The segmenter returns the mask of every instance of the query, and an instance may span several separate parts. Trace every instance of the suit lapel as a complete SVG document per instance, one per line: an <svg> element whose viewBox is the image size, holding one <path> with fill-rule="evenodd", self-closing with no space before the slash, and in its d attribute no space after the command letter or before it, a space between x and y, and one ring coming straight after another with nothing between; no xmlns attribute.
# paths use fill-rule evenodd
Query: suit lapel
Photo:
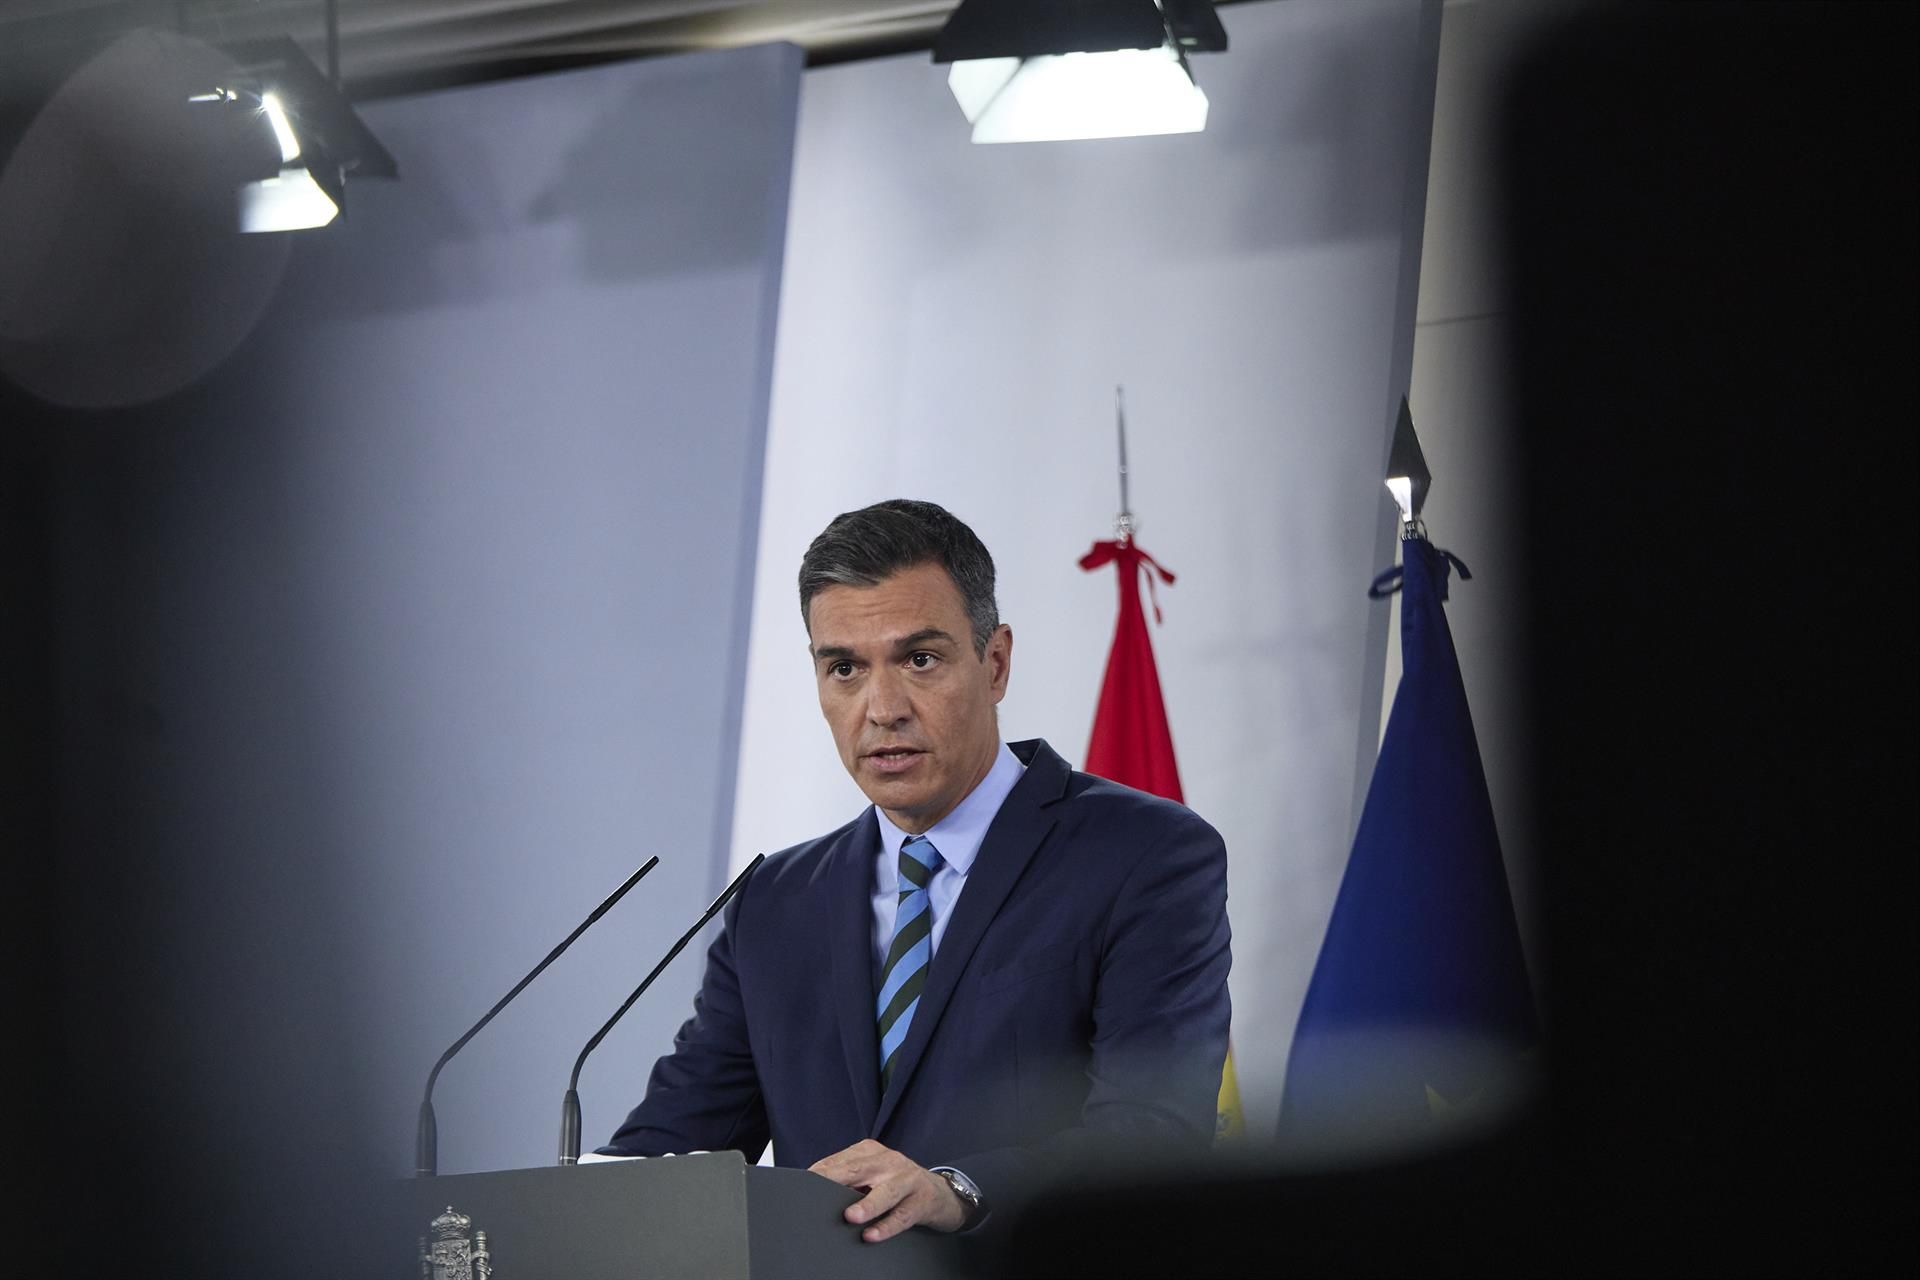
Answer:
<svg viewBox="0 0 1920 1280"><path fill-rule="evenodd" d="M877 825L870 810L863 820L856 823L830 857L827 869L829 947L833 977L834 1004L851 1085L862 1131L872 1133L879 1099L877 1035L871 949L871 916L872 866L878 839Z"/></svg>
<svg viewBox="0 0 1920 1280"><path fill-rule="evenodd" d="M889 1120L924 1055L927 1046L981 938L1057 820L1045 809L1063 795L1071 774L1064 761L1041 740L1013 744L1013 749L1029 766L991 823L930 965L927 982L870 1133L878 1135Z"/></svg>

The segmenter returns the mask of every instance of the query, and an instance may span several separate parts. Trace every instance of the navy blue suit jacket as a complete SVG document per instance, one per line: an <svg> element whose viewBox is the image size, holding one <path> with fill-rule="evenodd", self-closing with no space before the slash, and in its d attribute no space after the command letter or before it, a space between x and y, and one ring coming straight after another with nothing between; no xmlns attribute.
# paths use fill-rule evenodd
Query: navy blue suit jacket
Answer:
<svg viewBox="0 0 1920 1280"><path fill-rule="evenodd" d="M869 1136L926 1166L952 1165L967 1171L994 1206L1019 1204L1046 1182L1110 1160L1118 1147L1162 1140L1203 1150L1211 1139L1229 1024L1226 854L1218 833L1186 807L1070 769L1044 741L1011 744L1028 767L993 820L952 912L888 1089L879 1089L869 894L879 832L871 809L835 832L768 857L730 904L691 1017L653 1071L645 1097L602 1151L630 1155L737 1148L754 1161L771 1139L778 1164L801 1168Z"/></svg>

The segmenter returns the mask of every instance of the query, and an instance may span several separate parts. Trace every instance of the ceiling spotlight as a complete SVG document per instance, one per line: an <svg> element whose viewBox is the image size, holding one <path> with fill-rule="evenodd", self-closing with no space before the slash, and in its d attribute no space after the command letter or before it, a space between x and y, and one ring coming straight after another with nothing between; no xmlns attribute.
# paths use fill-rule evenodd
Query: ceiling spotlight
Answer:
<svg viewBox="0 0 1920 1280"><path fill-rule="evenodd" d="M238 225L242 232L274 232L318 228L332 223L343 210L346 177L397 177L396 162L355 113L340 90L322 74L290 38L275 39L223 47L240 65L235 84L213 87L190 98L191 102L234 106L242 168L248 173L237 192Z"/></svg>
<svg viewBox="0 0 1920 1280"><path fill-rule="evenodd" d="M933 45L933 61L951 64L949 84L977 143L1050 141L1197 132L1205 127L1209 101L1192 79L1187 53L1224 51L1228 39L1209 0L963 0Z"/></svg>
<svg viewBox="0 0 1920 1280"><path fill-rule="evenodd" d="M329 225L337 217L344 203L344 185L337 181L329 183L323 179L334 176L326 170L297 165L281 168L278 174L243 184L237 192L238 221L241 232L254 233L312 229Z"/></svg>

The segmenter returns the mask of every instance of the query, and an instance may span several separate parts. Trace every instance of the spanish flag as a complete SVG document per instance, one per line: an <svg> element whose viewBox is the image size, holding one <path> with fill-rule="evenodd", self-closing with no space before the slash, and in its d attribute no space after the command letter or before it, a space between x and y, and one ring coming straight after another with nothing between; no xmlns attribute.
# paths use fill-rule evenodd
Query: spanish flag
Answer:
<svg viewBox="0 0 1920 1280"><path fill-rule="evenodd" d="M1160 619L1153 575L1170 586L1175 576L1125 536L1118 540L1097 542L1079 564L1089 572L1111 563L1117 565L1119 596L1118 618L1085 762L1086 771L1184 804L1167 715L1138 586L1144 574L1154 601L1156 621ZM1217 1099L1216 1142L1233 1142L1243 1137L1245 1128L1230 1046Z"/></svg>

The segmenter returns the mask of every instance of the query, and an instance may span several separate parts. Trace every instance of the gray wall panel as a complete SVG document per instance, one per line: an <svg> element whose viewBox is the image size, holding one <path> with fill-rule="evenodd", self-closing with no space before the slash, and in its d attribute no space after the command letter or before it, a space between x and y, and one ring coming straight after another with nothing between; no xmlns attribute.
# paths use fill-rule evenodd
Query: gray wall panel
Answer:
<svg viewBox="0 0 1920 1280"><path fill-rule="evenodd" d="M581 1044L721 884L728 843L774 323L801 64L791 45L737 52L619 65L371 104L363 115L399 159L402 179L351 186L348 223L300 239L266 324L225 367L181 396L106 417L64 443L60 568L66 830L74 846L127 873L124 901L95 919L105 927L147 902L172 923L149 1008L165 1052L275 1076L265 1104L283 1111L288 1147L338 1140L348 1112L388 1173L409 1168L417 1091L435 1055L649 853L663 865L450 1067L437 1094L445 1172L551 1162L568 1068ZM608 1042L582 1079L589 1145L612 1131L688 1008L701 962L691 950ZM99 1049L144 1043L134 1028L99 1032ZM205 1094L165 1104L217 1109L212 1083L194 1077Z"/></svg>

